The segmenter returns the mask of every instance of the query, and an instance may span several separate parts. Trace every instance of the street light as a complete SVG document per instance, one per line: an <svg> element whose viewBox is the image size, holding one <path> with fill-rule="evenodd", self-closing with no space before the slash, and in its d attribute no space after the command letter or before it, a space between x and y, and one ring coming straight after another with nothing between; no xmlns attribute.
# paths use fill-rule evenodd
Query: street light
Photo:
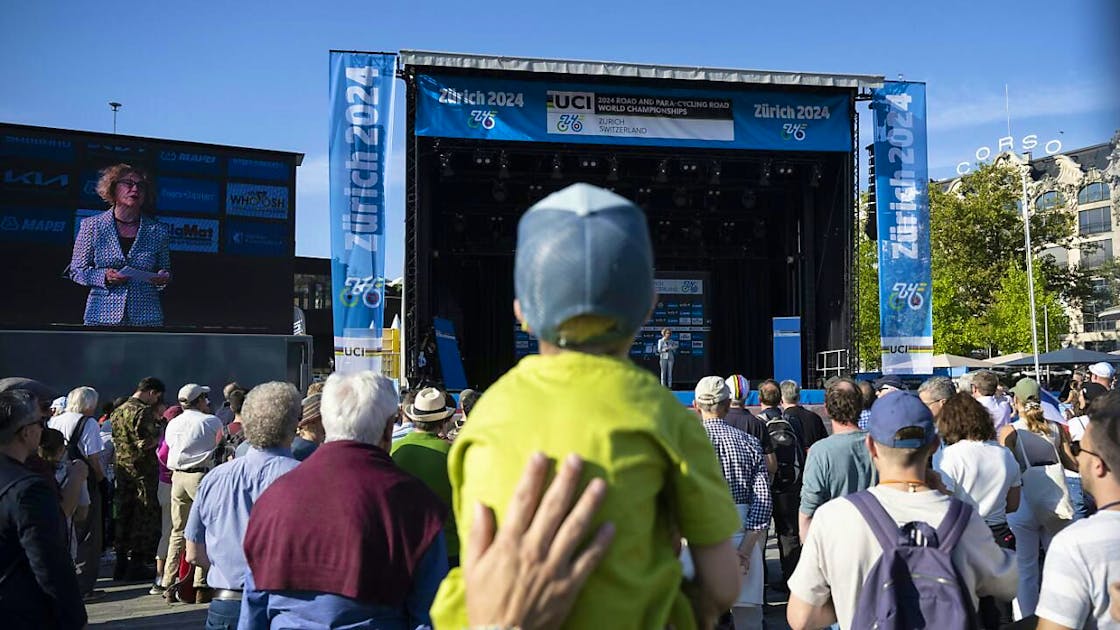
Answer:
<svg viewBox="0 0 1120 630"><path fill-rule="evenodd" d="M1027 275L1030 313L1033 356L1036 379L1041 378L1039 361L1036 304L1033 274L1033 263L1032 258L1028 190L1028 174L1030 169L1029 156L1027 156L1021 170L1022 198L1022 213L1024 224L1026 270Z"/></svg>
<svg viewBox="0 0 1120 630"><path fill-rule="evenodd" d="M118 110L122 107L121 103L113 101L114 102L109 102L109 105L112 110L113 116L113 134L115 135L117 132L117 114Z"/></svg>

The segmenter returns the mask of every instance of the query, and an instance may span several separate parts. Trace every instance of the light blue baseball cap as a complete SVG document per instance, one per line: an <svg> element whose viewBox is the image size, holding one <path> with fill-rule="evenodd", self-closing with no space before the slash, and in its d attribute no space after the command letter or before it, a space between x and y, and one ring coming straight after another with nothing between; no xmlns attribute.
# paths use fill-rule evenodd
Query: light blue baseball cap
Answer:
<svg viewBox="0 0 1120 630"><path fill-rule="evenodd" d="M531 330L541 339L561 347L578 344L600 344L631 339L648 315L653 299L653 257L646 218L642 210L630 201L612 192L585 183L576 183L550 195L531 207L520 219L514 273L515 291L523 316ZM597 315L613 321L615 325L591 339L566 340L560 332L561 324L580 315Z"/></svg>

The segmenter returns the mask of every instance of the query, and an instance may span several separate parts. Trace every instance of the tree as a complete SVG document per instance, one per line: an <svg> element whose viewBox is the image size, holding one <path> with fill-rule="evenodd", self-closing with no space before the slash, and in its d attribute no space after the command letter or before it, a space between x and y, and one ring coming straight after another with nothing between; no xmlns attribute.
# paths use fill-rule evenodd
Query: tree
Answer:
<svg viewBox="0 0 1120 630"><path fill-rule="evenodd" d="M1001 354L1016 352L1032 352L1031 324L1027 274L1023 264L1014 261L1006 267L1002 282L995 294L993 302L985 319L989 328L989 336L994 346L999 348ZM1042 286L1043 272L1039 267L1034 267L1038 343L1040 352L1045 352L1044 341L1048 331L1051 341L1069 332L1069 319L1061 305L1055 292L1046 289ZM1047 317L1042 317L1045 310ZM1050 327L1044 328L1045 323Z"/></svg>
<svg viewBox="0 0 1120 630"><path fill-rule="evenodd" d="M857 239L857 283L858 281L856 343L858 351L858 364L866 371L876 370L881 364L881 350L879 320L879 291L877 249L877 242L867 237L861 224ZM866 219L860 222L865 223Z"/></svg>
<svg viewBox="0 0 1120 630"><path fill-rule="evenodd" d="M934 352L966 355L978 350L995 353L1024 351L1030 346L1029 307L1026 299L1025 248L1023 222L1020 214L1021 176L1016 166L1000 163L982 165L949 190L936 183L929 186ZM1036 301L1041 315L1043 303L1049 306L1051 338L1068 331L1068 322L1062 304L1077 306L1093 295L1088 276L1080 269L1061 266L1042 251L1050 246L1070 247L1075 236L1074 215L1060 209L1053 211L1035 211L1030 214L1032 238L1031 248L1036 275ZM872 240L865 251L865 237L860 238L857 260L859 281L859 324L856 334L865 367L878 364L878 291L876 249ZM1022 347L1023 333L1027 340L1027 348ZM864 341L873 334L874 344Z"/></svg>

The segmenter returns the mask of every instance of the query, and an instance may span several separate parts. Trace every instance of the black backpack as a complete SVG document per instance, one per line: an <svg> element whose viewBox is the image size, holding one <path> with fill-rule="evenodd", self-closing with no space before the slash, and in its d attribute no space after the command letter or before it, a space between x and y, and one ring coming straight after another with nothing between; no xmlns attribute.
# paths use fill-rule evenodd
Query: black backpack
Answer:
<svg viewBox="0 0 1120 630"><path fill-rule="evenodd" d="M772 483L772 491L776 493L788 492L796 489L801 482L805 459L805 451L795 426L796 419L792 418L786 414L768 414L769 408L759 417L766 422L777 462L777 466Z"/></svg>

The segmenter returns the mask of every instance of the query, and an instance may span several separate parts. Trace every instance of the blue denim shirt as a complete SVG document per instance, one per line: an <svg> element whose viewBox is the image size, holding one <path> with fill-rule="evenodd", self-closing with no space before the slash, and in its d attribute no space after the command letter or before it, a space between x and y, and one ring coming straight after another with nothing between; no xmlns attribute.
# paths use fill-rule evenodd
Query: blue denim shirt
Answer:
<svg viewBox="0 0 1120 630"><path fill-rule="evenodd" d="M358 600L330 593L299 591L256 591L250 570L246 576L238 627L245 629L266 628L346 628L350 630L413 630L432 627L429 611L440 584L448 571L447 552L444 535L440 532L416 566L412 587L402 609Z"/></svg>
<svg viewBox="0 0 1120 630"><path fill-rule="evenodd" d="M209 587L239 590L243 588L244 577L248 570L242 546L247 529L252 506L262 493L279 477L295 468L299 464L288 449L258 449L252 446L245 455L217 467L204 476L191 509L184 535L186 539L195 543L204 543L211 565L207 577Z"/></svg>

